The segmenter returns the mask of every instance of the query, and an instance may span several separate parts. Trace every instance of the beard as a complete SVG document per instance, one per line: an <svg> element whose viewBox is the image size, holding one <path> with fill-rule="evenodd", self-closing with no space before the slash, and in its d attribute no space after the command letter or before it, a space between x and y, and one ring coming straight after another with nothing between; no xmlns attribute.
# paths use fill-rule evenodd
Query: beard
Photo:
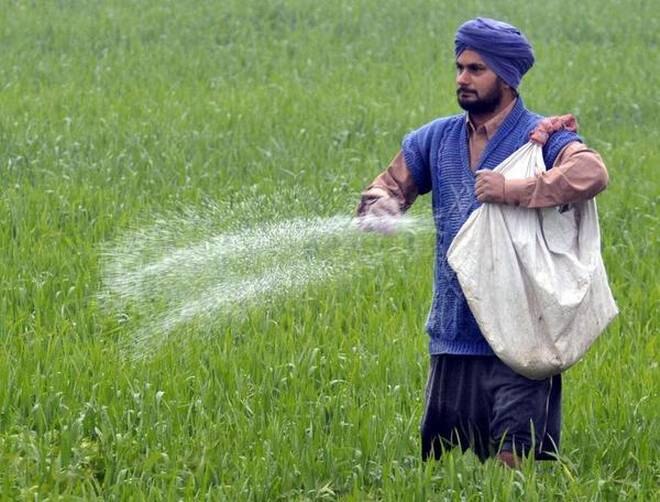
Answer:
<svg viewBox="0 0 660 502"><path fill-rule="evenodd" d="M468 91L463 88L457 88L457 98L459 106L469 113L476 114L474 115L488 114L494 112L501 103L503 94L500 85L497 85L487 93L481 96L475 91ZM476 96L477 100L467 100L460 97L461 92L471 92L473 96Z"/></svg>

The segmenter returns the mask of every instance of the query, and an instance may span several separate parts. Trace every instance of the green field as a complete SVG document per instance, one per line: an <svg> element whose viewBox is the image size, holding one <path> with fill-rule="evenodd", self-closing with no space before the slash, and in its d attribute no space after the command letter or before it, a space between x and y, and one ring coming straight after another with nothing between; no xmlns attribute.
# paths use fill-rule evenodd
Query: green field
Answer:
<svg viewBox="0 0 660 502"><path fill-rule="evenodd" d="M658 367L658 135L660 58L658 11L653 1L582 1L435 2L418 0L292 1L18 1L0 0L0 499L180 499L275 500L279 499L418 500L651 500L660 498ZM337 244L348 271L280 296L242 305L236 315L194 318L175 327L146 358L130 351L136 323L150 315L138 307L108 308L103 298L104 249L133 232L192 214L204 215L200 224L174 226L170 244L184 246L208 233L293 219L351 215L362 187L387 165L405 133L438 116L456 113L452 41L457 25L477 14L501 18L521 27L535 46L537 63L520 88L527 107L544 114L575 113L586 141L603 155L612 183L598 199L605 263L621 314L583 360L564 375L564 417L561 462L525 465L519 473L455 453L425 465L419 459L418 429L428 362L424 324L430 301L434 243L432 231L389 237L367 236ZM429 196L414 205L413 216L431 220Z"/></svg>

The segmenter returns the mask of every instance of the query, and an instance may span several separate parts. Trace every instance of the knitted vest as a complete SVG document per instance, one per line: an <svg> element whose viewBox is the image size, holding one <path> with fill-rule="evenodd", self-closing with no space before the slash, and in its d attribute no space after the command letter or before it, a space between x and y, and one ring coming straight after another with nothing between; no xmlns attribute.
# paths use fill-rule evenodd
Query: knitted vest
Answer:
<svg viewBox="0 0 660 502"><path fill-rule="evenodd" d="M436 119L408 135L403 139L402 150L408 167L416 183L420 195L431 191L434 221L436 228L436 258L434 274L434 289L432 303L426 326L430 339L430 354L493 355L492 351L479 329L476 321L469 308L456 276L447 261L447 252L454 237L472 212L480 205L475 196L475 176L469 161L468 133L465 114ZM518 98L517 103L488 143L475 169L492 169L527 142L530 133L542 117L525 109L522 99ZM568 143L580 139L575 133L560 131L551 136L542 150L546 166L552 166L561 149Z"/></svg>

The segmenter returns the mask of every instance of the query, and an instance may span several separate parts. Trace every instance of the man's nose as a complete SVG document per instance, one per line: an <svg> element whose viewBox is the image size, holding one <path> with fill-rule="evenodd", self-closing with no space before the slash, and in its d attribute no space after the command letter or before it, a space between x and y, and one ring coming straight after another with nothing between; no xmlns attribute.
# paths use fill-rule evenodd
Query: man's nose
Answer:
<svg viewBox="0 0 660 502"><path fill-rule="evenodd" d="M456 83L461 86L467 85L469 82L469 74L467 71L463 70L458 70L456 76Z"/></svg>

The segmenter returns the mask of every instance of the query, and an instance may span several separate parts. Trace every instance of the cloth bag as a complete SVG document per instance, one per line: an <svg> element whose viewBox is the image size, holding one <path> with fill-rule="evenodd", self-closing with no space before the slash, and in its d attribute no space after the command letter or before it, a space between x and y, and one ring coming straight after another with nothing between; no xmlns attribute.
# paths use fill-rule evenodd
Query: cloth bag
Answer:
<svg viewBox="0 0 660 502"><path fill-rule="evenodd" d="M565 370L577 362L618 313L608 282L600 251L600 233L595 199L560 207L533 209L486 203L473 212L455 237L448 252L448 262L456 273L463 292L484 336L497 356L516 372L531 379L542 379ZM529 141L494 169L507 179L526 178L545 171L541 145Z"/></svg>

